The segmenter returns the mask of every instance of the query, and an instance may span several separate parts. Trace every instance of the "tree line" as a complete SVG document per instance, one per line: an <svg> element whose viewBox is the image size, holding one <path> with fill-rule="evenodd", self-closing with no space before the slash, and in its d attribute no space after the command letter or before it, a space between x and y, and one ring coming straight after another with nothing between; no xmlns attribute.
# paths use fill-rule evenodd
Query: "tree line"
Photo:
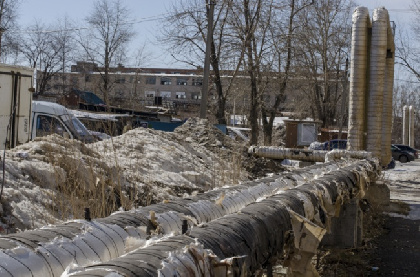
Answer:
<svg viewBox="0 0 420 277"><path fill-rule="evenodd" d="M205 50L209 5L215 5L215 11L211 52L212 79L215 84L216 105L214 113L219 123L226 123L226 102L239 92L233 84L240 74L247 74L247 85L243 87L241 93L245 93L249 103L248 119L252 130L251 144L256 144L259 136L259 126L262 122L264 144L272 144L273 125L275 117L279 115L279 109L288 96L287 102L292 103L291 110L300 112L304 116L320 119L325 127L334 125L337 118L345 115L344 111L336 109L345 94L345 82L343 82L349 50L351 31L351 13L355 5L352 1L338 0L322 0L318 1L306 0L228 0L206 1L207 10L198 9L204 0L182 0L173 5L173 13L163 30L166 45L172 56L179 61L196 66L201 66ZM229 82L223 82L222 77L228 71L230 76ZM287 89L294 91L292 96L285 93ZM265 101L270 93L272 101Z"/></svg>
<svg viewBox="0 0 420 277"><path fill-rule="evenodd" d="M351 32L351 17L356 2L344 0L178 0L169 9L170 14L161 24L161 33L157 35L161 43L167 46L167 52L176 62L197 68L202 67L206 50L209 8L214 8L210 55L212 89L214 101L208 107L218 123L226 124L233 103L238 103L240 99L247 102L245 112L252 131L251 143L256 144L261 136L265 145L272 145L274 120L284 109L304 117L310 117L321 121L323 127L345 125L347 121L347 82ZM36 91L42 93L53 76L68 69L70 63L76 60L85 60L95 62L102 68L101 75L102 81L101 90L105 103L109 104L109 92L113 84L110 80L110 67L126 61L128 44L135 35L134 25L129 23L131 16L129 11L119 0L98 0L85 21L87 29L79 29L68 19L64 18L49 26L37 21L23 33L13 33L17 28L17 15L19 0L0 0L0 58L2 62L13 62L24 59L29 65L43 72ZM400 38L398 45L397 61L410 71L420 81L420 72L417 68L420 63L420 52L406 40ZM420 0L413 0L414 10L420 15ZM418 37L420 29L414 25L413 31ZM395 103L407 103L399 98ZM398 98L405 94L398 93Z"/></svg>

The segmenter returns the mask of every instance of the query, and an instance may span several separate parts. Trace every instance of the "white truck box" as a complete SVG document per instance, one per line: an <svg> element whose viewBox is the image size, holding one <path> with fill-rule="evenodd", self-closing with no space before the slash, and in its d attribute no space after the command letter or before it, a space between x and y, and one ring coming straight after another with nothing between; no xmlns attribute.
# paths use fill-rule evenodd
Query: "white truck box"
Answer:
<svg viewBox="0 0 420 277"><path fill-rule="evenodd" d="M9 149L29 141L31 137L31 109L33 86L33 69L25 67L7 65L5 64L0 64L0 149Z"/></svg>

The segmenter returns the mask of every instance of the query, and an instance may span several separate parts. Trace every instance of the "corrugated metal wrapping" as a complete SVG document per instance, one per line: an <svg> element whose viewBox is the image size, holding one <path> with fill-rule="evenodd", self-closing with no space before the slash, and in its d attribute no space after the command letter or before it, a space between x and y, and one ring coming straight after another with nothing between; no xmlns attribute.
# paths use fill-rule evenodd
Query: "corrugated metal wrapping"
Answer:
<svg viewBox="0 0 420 277"><path fill-rule="evenodd" d="M361 183L368 184L375 179L379 167L376 162L360 161L345 168L328 173L307 184L273 195L258 202L254 202L242 208L240 212L230 214L193 228L185 235L179 235L163 239L150 246L137 249L122 257L106 262L77 269L71 276L105 276L112 273L124 276L207 276L228 276L227 271L228 267L230 276L249 276L258 272L261 268L284 255L284 250L289 253L294 253L286 258L290 261L289 276L304 276L306 268L310 269L310 259L304 261L302 257L311 257L316 251L317 246L324 233L328 230L331 217L336 216L340 206L358 196L365 186Z"/></svg>
<svg viewBox="0 0 420 277"><path fill-rule="evenodd" d="M408 145L409 145L409 131L410 127L409 118L410 118L409 113L409 107L405 105L403 108L403 144Z"/></svg>
<svg viewBox="0 0 420 277"><path fill-rule="evenodd" d="M413 106L410 106L409 109L409 140L408 145L413 148L415 147L414 145L415 137L415 133L414 129L415 125L415 111Z"/></svg>
<svg viewBox="0 0 420 277"><path fill-rule="evenodd" d="M364 150L364 125L366 122L366 117L365 104L367 92L368 53L369 45L369 35L368 30L371 26L368 9L365 7L357 7L353 13L352 22L351 60L350 63L350 80L349 103L348 136L348 142L347 149L351 151L357 151Z"/></svg>
<svg viewBox="0 0 420 277"><path fill-rule="evenodd" d="M288 159L311 162L321 162L339 160L343 158L346 159L367 159L372 157L371 153L364 151L352 151L340 150L336 149L331 151L319 150L297 149L292 149L279 147L269 146L251 146L248 152L256 156L261 157L275 159Z"/></svg>
<svg viewBox="0 0 420 277"><path fill-rule="evenodd" d="M385 75L388 39L388 28L389 18L388 11L384 8L379 8L374 10L372 18L372 34L370 54L370 78L368 95L367 118L367 146L366 150L372 153L376 157L380 158L382 150L382 119L383 113L384 93Z"/></svg>
<svg viewBox="0 0 420 277"><path fill-rule="evenodd" d="M363 7L357 7L353 14L352 37L350 86L349 105L348 138L347 149L352 151L365 149L380 159L382 166L387 166L391 158L391 149L390 151L392 124L392 103L395 51L394 39L389 19L388 11L383 7L374 10L371 23L370 21L367 8ZM371 27L371 35L368 33Z"/></svg>
<svg viewBox="0 0 420 277"><path fill-rule="evenodd" d="M91 221L80 220L20 233L0 237L0 276L59 276L70 264L75 263L82 266L114 259L141 245L145 245L154 238L164 235L169 236L181 234L183 221L186 221L189 227L207 223L239 211L251 203L256 203L263 200L272 195L306 183L332 171L337 171L345 163L332 162L321 165L317 165L278 175L244 183L236 186L221 188L194 196L190 198L169 201L125 212L118 212L108 217Z"/></svg>
<svg viewBox="0 0 420 277"><path fill-rule="evenodd" d="M387 27L387 48L386 67L384 83L383 109L382 116L382 128L381 161L381 165L388 165L391 160L392 156L390 147L392 140L392 120L393 112L392 108L393 98L394 73L395 53L395 48L394 37L392 31L391 24L388 18Z"/></svg>

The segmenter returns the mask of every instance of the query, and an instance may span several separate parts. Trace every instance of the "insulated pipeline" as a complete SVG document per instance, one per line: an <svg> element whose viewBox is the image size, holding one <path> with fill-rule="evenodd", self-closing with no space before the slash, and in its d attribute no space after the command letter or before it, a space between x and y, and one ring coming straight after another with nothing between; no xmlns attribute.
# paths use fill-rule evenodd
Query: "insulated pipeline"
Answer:
<svg viewBox="0 0 420 277"><path fill-rule="evenodd" d="M391 150L390 146L392 141L392 118L393 114L392 107L393 97L394 75L395 49L395 45L391 25L388 19L387 34L387 48L386 67L384 83L385 84L384 91L383 101L382 124L382 146L381 163L383 166L388 165L391 160L392 156Z"/></svg>
<svg viewBox="0 0 420 277"><path fill-rule="evenodd" d="M232 187L221 188L191 197L191 198L168 201L126 212L118 212L106 218L89 221L80 220L11 235L0 236L0 276L60 276L70 264L75 263L81 266L85 266L90 263L106 262L127 253L136 245L143 243L153 234L171 236L182 233L182 221L187 220L189 226L205 223L239 211L248 204L260 201L278 192L301 185L317 177L339 169L341 163L329 163L321 165L316 165L284 174L248 182Z"/></svg>
<svg viewBox="0 0 420 277"><path fill-rule="evenodd" d="M374 10L372 18L372 36L370 56L370 78L368 95L367 116L367 146L366 150L372 153L375 157L380 158L382 150L382 119L383 113L384 93L385 75L387 51L388 40L387 35L389 18L387 10L384 8L379 8Z"/></svg>
<svg viewBox="0 0 420 277"><path fill-rule="evenodd" d="M368 52L369 46L369 35L368 30L371 26L368 9L365 7L357 7L353 13L352 22L351 60L350 65L350 79L349 102L348 136L348 144L347 149L351 151L358 151L364 149L364 125L366 121L365 102L367 91Z"/></svg>
<svg viewBox="0 0 420 277"><path fill-rule="evenodd" d="M414 146L415 134L414 130L415 124L415 111L413 106L410 106L409 109L409 141L408 145L413 148L416 146Z"/></svg>
<svg viewBox="0 0 420 277"><path fill-rule="evenodd" d="M405 105L403 108L403 141L402 143L406 145L409 145L409 135L410 123L409 118L410 120L409 111L409 107Z"/></svg>
<svg viewBox="0 0 420 277"><path fill-rule="evenodd" d="M104 276L111 274L138 276L228 276L227 267L232 276L252 276L272 261L283 258L283 252L294 253L285 258L291 262L288 271L289 276L308 276L311 265L311 261L323 236L328 229L332 217L337 216L337 209L352 199L361 195L375 178L379 168L377 162L371 161L359 161L344 168L324 175L310 184L306 184L269 197L261 201L252 203L237 213L227 215L192 229L185 235L180 235L162 239L150 246L136 249L124 256L110 261L79 268L67 276Z"/></svg>
<svg viewBox="0 0 420 277"><path fill-rule="evenodd" d="M353 159L366 159L371 158L371 153L364 151L357 151L335 150L331 151L319 150L297 149L274 147L259 146L259 147L253 146L249 148L248 152L256 156L261 157L275 159L288 159L311 162L322 162L329 161L338 160L342 158Z"/></svg>

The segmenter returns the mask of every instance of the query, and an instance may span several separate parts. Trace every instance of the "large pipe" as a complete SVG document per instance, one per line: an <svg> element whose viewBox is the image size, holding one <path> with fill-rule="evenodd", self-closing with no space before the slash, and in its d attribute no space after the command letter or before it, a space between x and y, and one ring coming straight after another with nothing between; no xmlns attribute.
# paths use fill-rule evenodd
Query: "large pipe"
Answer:
<svg viewBox="0 0 420 277"><path fill-rule="evenodd" d="M229 214L237 212L249 204L263 199L281 191L292 188L309 181L314 178L338 169L343 164L337 163L319 164L304 169L254 181L246 182L238 186L222 188L188 198L171 201L140 208L133 211L116 213L106 218L89 221L80 220L11 235L0 236L0 276L60 276L71 263L75 262L82 266L92 263L105 262L127 253L139 241L144 243L149 236L154 233L167 235L182 233L182 220L187 220L189 226L206 223Z"/></svg>
<svg viewBox="0 0 420 277"><path fill-rule="evenodd" d="M328 229L332 217L339 216L341 207L353 198L361 197L374 179L379 167L376 162L361 161L296 188L274 195L261 201L252 203L236 214L231 214L190 230L186 235L173 237L159 241L149 247L136 249L124 256L105 263L100 263L76 269L70 276L105 276L114 274L118 276L173 276L247 276L258 275L262 268L284 257L285 252L290 253L286 260L289 264L287 276L313 276L315 270L311 264L312 258L317 251L318 244Z"/></svg>
<svg viewBox="0 0 420 277"><path fill-rule="evenodd" d="M329 151L323 150L319 150L297 149L287 148L263 146L253 146L249 148L248 152L256 156L261 157L281 160L286 159L296 160L310 162L323 162L327 161L340 160L341 158L356 159L367 159L371 158L371 153L364 151L355 151L337 150Z"/></svg>
<svg viewBox="0 0 420 277"><path fill-rule="evenodd" d="M389 18L387 10L383 7L374 10L372 18L372 35L370 57L370 78L368 95L367 116L367 145L366 150L372 153L376 157L380 158L382 150L382 117L384 96L385 71L386 67L387 47L388 43L387 36Z"/></svg>
<svg viewBox="0 0 420 277"><path fill-rule="evenodd" d="M351 60L350 67L349 109L348 128L348 140L347 149L351 151L358 151L364 149L364 139L365 109L365 100L367 92L368 53L369 45L369 29L371 25L369 17L369 13L367 7L357 7L353 13L352 22Z"/></svg>
<svg viewBox="0 0 420 277"><path fill-rule="evenodd" d="M409 112L409 107L405 105L403 108L403 139L402 144L407 145L409 145L409 134L410 124L409 117L410 119Z"/></svg>
<svg viewBox="0 0 420 277"><path fill-rule="evenodd" d="M415 117L415 111L413 106L410 106L409 109L409 142L408 144L409 146L414 148L415 146Z"/></svg>
<svg viewBox="0 0 420 277"><path fill-rule="evenodd" d="M392 156L391 150L390 146L392 141L392 119L393 113L392 108L393 96L394 74L395 51L395 47L394 38L389 20L388 19L387 42L387 55L386 60L385 83L383 100L382 123L382 146L381 165L384 166L388 165L391 160Z"/></svg>

